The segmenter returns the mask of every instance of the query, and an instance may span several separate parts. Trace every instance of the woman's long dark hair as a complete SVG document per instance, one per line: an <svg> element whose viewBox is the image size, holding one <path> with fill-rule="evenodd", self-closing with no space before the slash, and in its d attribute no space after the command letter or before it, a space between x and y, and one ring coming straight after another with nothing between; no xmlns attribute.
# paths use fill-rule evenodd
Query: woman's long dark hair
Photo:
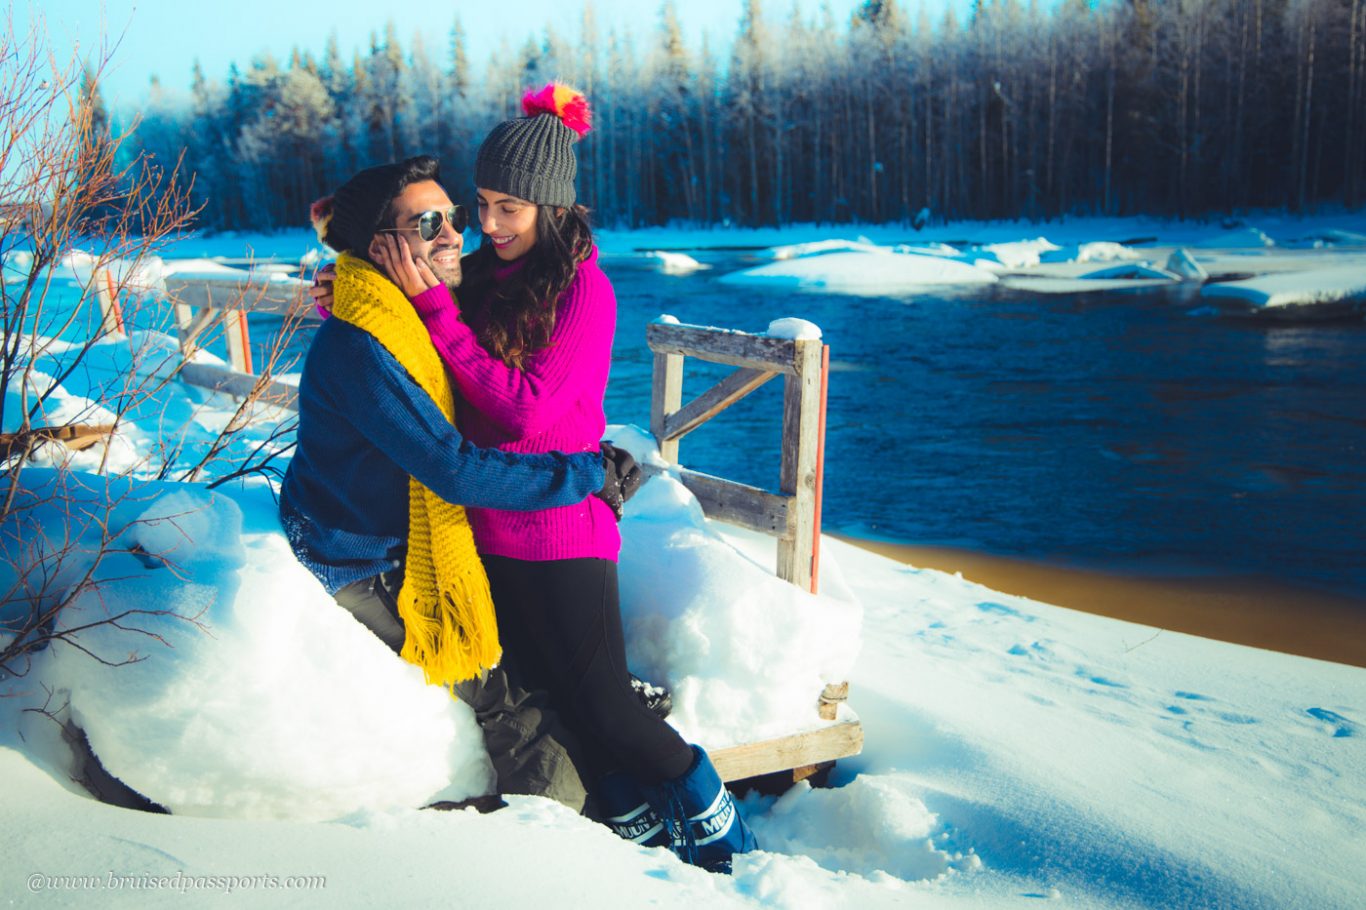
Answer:
<svg viewBox="0 0 1366 910"><path fill-rule="evenodd" d="M536 218L536 240L523 259L522 267L499 286L494 287L494 272L503 265L491 244L485 242L464 261L465 278L460 291L461 309L470 316L481 346L513 368L523 368L531 355L548 346L553 331L559 299L572 283L579 265L590 255L593 240L587 209L580 205L564 208L539 205Z"/></svg>

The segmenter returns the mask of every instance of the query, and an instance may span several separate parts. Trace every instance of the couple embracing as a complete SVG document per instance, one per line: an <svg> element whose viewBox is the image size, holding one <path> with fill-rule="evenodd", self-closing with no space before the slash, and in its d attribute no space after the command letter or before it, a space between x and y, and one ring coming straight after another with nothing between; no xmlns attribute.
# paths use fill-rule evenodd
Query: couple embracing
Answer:
<svg viewBox="0 0 1366 910"><path fill-rule="evenodd" d="M479 148L474 174L482 245L462 259L466 211L445 193L435 159L426 156L366 169L313 206L319 237L339 253L334 276L313 294L329 313L310 346L300 383L298 447L281 489L281 519L295 553L342 606L393 649L475 709L503 793L547 795L597 818L634 843L669 847L690 863L728 871L732 854L754 849L756 843L703 749L689 744L636 694L627 668L617 583L619 505L640 480L630 456L600 442L616 312L613 288L600 268L586 209L575 203L576 143L589 129L589 106L579 93L554 83L522 99L525 116L499 123Z"/></svg>

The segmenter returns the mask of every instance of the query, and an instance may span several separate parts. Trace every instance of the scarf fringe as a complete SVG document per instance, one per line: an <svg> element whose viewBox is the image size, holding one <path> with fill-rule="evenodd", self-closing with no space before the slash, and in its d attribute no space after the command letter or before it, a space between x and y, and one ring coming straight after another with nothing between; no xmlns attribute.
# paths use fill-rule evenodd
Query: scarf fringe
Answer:
<svg viewBox="0 0 1366 910"><path fill-rule="evenodd" d="M481 573L469 572L456 579L448 579L441 592L439 604L419 604L417 592L405 585L398 601L398 611L407 635L401 652L403 659L421 668L428 683L450 688L456 683L475 677L498 662L502 652L496 636L467 634L467 630L494 628L496 623L486 576Z"/></svg>

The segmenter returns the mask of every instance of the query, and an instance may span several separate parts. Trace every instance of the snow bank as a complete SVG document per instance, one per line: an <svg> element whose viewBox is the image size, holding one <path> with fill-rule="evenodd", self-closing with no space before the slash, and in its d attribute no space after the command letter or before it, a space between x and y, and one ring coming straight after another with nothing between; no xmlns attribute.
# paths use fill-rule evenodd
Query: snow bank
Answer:
<svg viewBox="0 0 1366 910"><path fill-rule="evenodd" d="M1107 241L1097 241L1080 244L1075 259L1080 262L1096 262L1126 260L1138 260L1144 258L1144 254L1118 243Z"/></svg>
<svg viewBox="0 0 1366 910"><path fill-rule="evenodd" d="M924 286L988 284L998 280L994 274L984 269L938 256L897 253L879 248L878 252L836 252L781 261L725 275L718 280L729 285L824 290L843 293L880 295L900 293Z"/></svg>
<svg viewBox="0 0 1366 910"><path fill-rule="evenodd" d="M1227 305L1257 311L1313 309L1327 315L1344 311L1366 308L1366 271L1360 263L1349 265L1261 276L1245 280L1207 284L1201 289L1201 298L1217 305Z"/></svg>
<svg viewBox="0 0 1366 910"><path fill-rule="evenodd" d="M1185 280L1203 282L1208 280L1209 275L1206 269L1184 248L1178 248L1170 254L1165 265L1166 270Z"/></svg>
<svg viewBox="0 0 1366 910"><path fill-rule="evenodd" d="M1017 269L1040 265L1041 255L1047 252L1063 249L1042 236L1031 240L989 244L981 247L976 253L987 255L983 258L996 262L1009 269Z"/></svg>
<svg viewBox="0 0 1366 910"><path fill-rule="evenodd" d="M133 610L121 624L147 633L139 636L105 624L79 634L81 647L118 661L137 650L136 663L108 666L65 644L55 644L38 672L47 686L69 693L71 712L107 769L128 785L178 814L315 820L488 792L491 777L480 733L468 708L423 681L419 669L404 663L336 605L311 575L298 564L278 529L273 500L264 488L229 496L189 485L151 484L125 490L133 514L122 541L140 553L106 558L101 588L82 596L60 616L66 630Z"/></svg>
<svg viewBox="0 0 1366 910"><path fill-rule="evenodd" d="M765 563L735 548L704 515L694 496L672 476L660 475L646 483L629 504L622 525L623 546L620 564L621 597L629 653L638 673L673 687L674 713L669 720L689 738L711 748L770 738L821 724L814 709L825 683L846 680L859 648L861 607L856 600L811 595L773 576L771 551ZM617 428L608 435L630 448L632 442ZM776 552L775 542L767 538L768 550Z"/></svg>
<svg viewBox="0 0 1366 910"><path fill-rule="evenodd" d="M951 245L943 243L932 243L928 244L899 244L891 248L896 252L938 256L962 259L963 255L961 251Z"/></svg>
<svg viewBox="0 0 1366 910"><path fill-rule="evenodd" d="M83 497L118 502L113 526L126 528L101 570L105 582L62 613L62 628L71 629L126 612L140 636L106 625L80 633L80 646L118 662L137 649L139 661L110 667L63 643L51 648L37 675L55 691L69 692L72 713L109 771L143 794L181 814L235 817L317 819L480 794L490 786L483 740L468 709L422 681L421 672L400 660L334 603L311 575L298 564L279 531L274 502L264 488L221 494L193 485L93 481ZM782 735L821 724L814 707L825 683L847 679L859 646L861 607L853 597L812 596L774 577L771 568L729 544L702 515L696 499L672 477L652 479L628 505L620 576L629 652L637 672L673 687L675 724L692 740L714 747ZM619 442L632 431L614 427Z"/></svg>
<svg viewBox="0 0 1366 910"><path fill-rule="evenodd" d="M638 258L649 260L658 264L662 273L674 275L686 275L701 270L710 269L711 266L700 262L685 253L657 250L641 253Z"/></svg>
<svg viewBox="0 0 1366 910"><path fill-rule="evenodd" d="M776 260L786 260L838 252L891 253L889 248L875 245L866 239L852 241L843 239L833 238L823 240L772 247L760 255Z"/></svg>

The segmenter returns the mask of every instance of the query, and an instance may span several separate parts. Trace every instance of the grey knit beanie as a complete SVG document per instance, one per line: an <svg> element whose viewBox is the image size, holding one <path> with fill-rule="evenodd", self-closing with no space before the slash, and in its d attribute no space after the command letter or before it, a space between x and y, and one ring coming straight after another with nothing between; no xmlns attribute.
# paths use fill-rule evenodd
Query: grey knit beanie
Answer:
<svg viewBox="0 0 1366 910"><path fill-rule="evenodd" d="M576 202L575 182L577 166L574 144L590 130L591 112L582 94L564 85L553 83L523 97L522 104L526 116L505 121L496 126L480 146L475 163L475 185L479 187L508 194L537 204L562 207L572 206Z"/></svg>

